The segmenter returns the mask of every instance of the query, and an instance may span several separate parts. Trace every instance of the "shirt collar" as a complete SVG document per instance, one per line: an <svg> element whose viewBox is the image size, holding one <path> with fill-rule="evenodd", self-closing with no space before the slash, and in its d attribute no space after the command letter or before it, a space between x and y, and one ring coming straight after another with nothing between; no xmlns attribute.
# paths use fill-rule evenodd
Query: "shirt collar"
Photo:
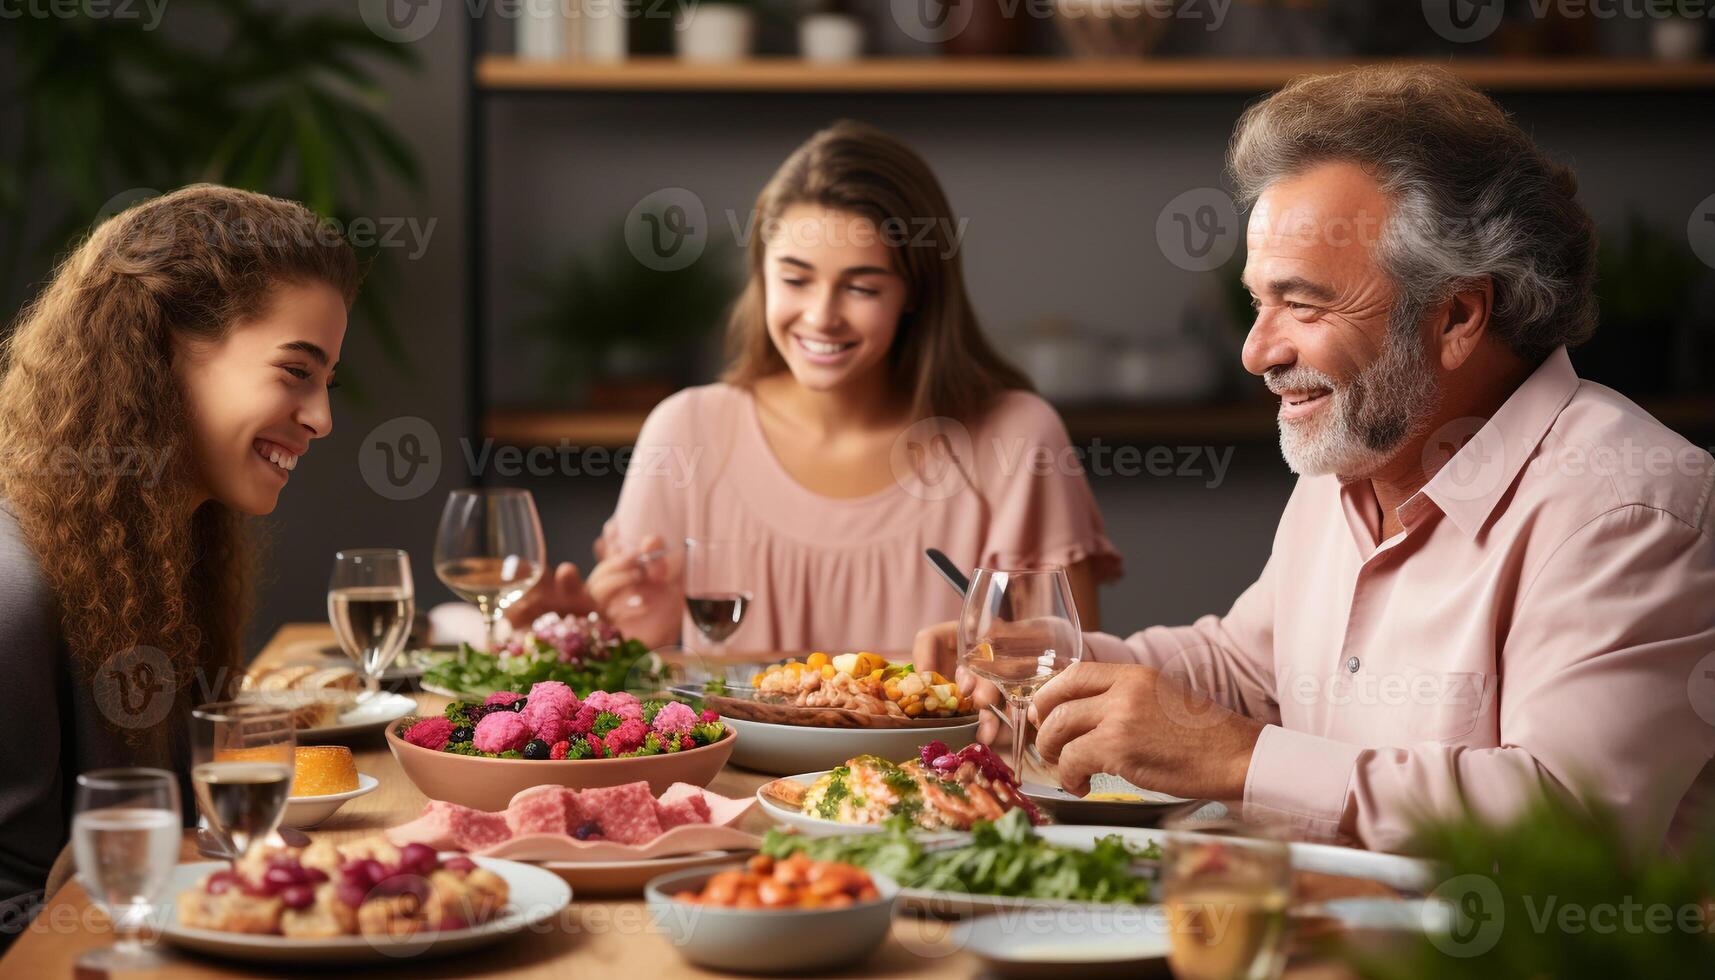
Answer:
<svg viewBox="0 0 1715 980"><path fill-rule="evenodd" d="M1580 384L1564 345L1553 351L1486 422L1469 421L1467 426L1477 426L1470 439L1450 456L1418 494L1429 499L1467 536L1475 537L1483 528ZM1449 451L1470 430L1458 420L1443 426L1423 451L1428 462ZM1401 507L1402 512L1412 506L1418 495Z"/></svg>

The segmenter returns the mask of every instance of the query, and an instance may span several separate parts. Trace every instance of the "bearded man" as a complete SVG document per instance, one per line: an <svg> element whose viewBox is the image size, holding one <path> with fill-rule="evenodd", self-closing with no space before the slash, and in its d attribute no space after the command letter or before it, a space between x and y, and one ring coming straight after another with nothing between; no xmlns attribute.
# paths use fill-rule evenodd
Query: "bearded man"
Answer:
<svg viewBox="0 0 1715 980"><path fill-rule="evenodd" d="M1257 310L1242 360L1279 398L1280 448L1298 479L1261 575L1225 615L1119 637L1088 633L1085 660L1048 684L1035 699L1039 750L1075 793L1098 771L1176 795L1246 801L1289 813L1307 830L1399 850L1419 818L1467 813L1503 820L1541 791L1606 803L1641 842L1659 842L1687 789L1715 750L1715 461L1616 392L1578 378L1566 353L1597 328L1595 233L1570 171L1552 162L1492 100L1440 68L1368 68L1299 80L1244 112L1230 145L1229 167L1249 216L1244 280ZM919 634L916 661L945 672L957 662L951 623Z"/></svg>

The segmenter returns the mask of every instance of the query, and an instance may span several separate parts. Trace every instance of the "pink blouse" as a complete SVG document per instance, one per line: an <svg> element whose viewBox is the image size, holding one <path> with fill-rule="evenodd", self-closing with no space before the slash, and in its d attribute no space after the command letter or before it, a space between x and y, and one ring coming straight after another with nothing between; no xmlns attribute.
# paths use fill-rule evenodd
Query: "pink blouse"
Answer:
<svg viewBox="0 0 1715 980"><path fill-rule="evenodd" d="M609 543L633 548L646 534L659 534L674 548L686 537L737 540L745 550L752 605L728 644L731 649L908 651L919 628L958 617L960 600L923 557L924 548L936 547L965 569L980 565L1010 567L1091 560L1097 582L1120 575L1120 556L1107 538L1092 494L1057 412L1034 393L1005 392L977 425L968 427L944 418L919 422L901 436L892 452L893 485L866 497L832 498L809 491L791 477L767 445L750 391L723 383L681 390L653 409L639 436L615 514L605 530Z"/></svg>

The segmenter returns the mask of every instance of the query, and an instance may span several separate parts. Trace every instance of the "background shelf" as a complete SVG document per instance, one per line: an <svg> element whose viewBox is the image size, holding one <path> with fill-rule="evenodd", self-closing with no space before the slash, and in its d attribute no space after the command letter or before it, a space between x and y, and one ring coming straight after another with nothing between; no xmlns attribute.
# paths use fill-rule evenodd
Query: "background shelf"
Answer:
<svg viewBox="0 0 1715 980"><path fill-rule="evenodd" d="M619 63L541 62L491 55L476 60L476 88L487 91L836 92L1130 92L1193 93L1258 92L1275 88L1300 75L1338 70L1362 62L1351 60L1275 59L1140 59L1106 60L1058 58L871 58L844 64L812 64L793 57L758 58L731 64L689 64L668 56L638 57ZM1475 84L1493 91L1715 90L1715 62L1666 63L1646 60L1457 59L1440 62Z"/></svg>

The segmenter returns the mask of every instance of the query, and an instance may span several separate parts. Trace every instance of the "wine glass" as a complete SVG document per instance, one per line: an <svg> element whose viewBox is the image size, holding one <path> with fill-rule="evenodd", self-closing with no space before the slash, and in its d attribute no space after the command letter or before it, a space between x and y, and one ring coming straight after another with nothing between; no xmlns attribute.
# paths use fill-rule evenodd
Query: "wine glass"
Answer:
<svg viewBox="0 0 1715 980"><path fill-rule="evenodd" d="M685 543L685 602L693 624L716 655L723 650L725 642L740 626L752 599L752 593L742 587L746 574L742 544L736 541L686 538Z"/></svg>
<svg viewBox="0 0 1715 980"><path fill-rule="evenodd" d="M450 494L441 517L433 558L436 574L454 593L477 606L487 625L487 652L498 654L499 624L505 610L541 578L546 565L545 545L540 520L531 494L527 490L511 488L458 489Z"/></svg>
<svg viewBox="0 0 1715 980"><path fill-rule="evenodd" d="M192 712L194 728L192 780L201 812L215 834L228 844L235 863L262 842L280 844L276 831L285 809L294 772L295 729L290 711L263 701L229 701L201 705Z"/></svg>
<svg viewBox="0 0 1715 980"><path fill-rule="evenodd" d="M414 615L414 591L409 556L405 551L394 549L355 549L336 552L327 598L329 619L342 649L357 663L365 678L366 691L359 701L373 699L379 692L380 678L407 642Z"/></svg>
<svg viewBox="0 0 1715 980"><path fill-rule="evenodd" d="M1291 873L1290 851L1281 828L1234 820L1196 823L1184 821L1171 825L1163 849L1161 890L1170 928L1169 964L1175 977L1185 980L1272 980L1280 975L1286 959Z"/></svg>
<svg viewBox="0 0 1715 980"><path fill-rule="evenodd" d="M183 823L178 779L171 771L146 768L112 768L77 775L71 832L78 880L90 897L112 920L118 938L112 947L93 951L82 958L80 964L109 972L155 968L165 961L142 945L138 935L156 908L178 859Z"/></svg>
<svg viewBox="0 0 1715 980"><path fill-rule="evenodd" d="M960 665L972 673L995 683L1006 698L1013 735L1010 754L1014 777L1022 781L1027 727L1026 712L1037 690L1081 658L1082 638L1077 611L1064 567L1047 566L1039 568L1016 570L978 568L971 582L958 624Z"/></svg>

